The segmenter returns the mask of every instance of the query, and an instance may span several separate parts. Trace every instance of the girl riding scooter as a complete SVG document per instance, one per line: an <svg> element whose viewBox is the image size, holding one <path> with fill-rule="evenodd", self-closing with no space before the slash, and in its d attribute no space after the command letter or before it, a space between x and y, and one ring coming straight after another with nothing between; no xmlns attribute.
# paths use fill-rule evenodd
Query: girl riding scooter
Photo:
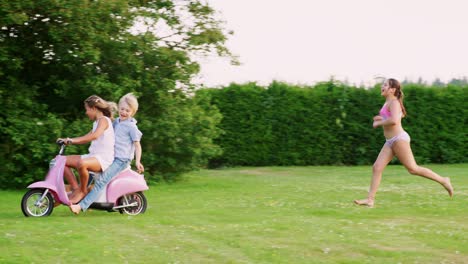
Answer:
<svg viewBox="0 0 468 264"><path fill-rule="evenodd" d="M116 140L115 147L115 158L110 167L101 174L99 178L95 179L94 187L88 195L78 204L74 205L75 201L81 199L81 194L73 196L72 194L70 202L67 200L65 204L70 204L70 208L74 213L78 214L81 210L85 211L98 197L101 191L110 180L123 170L128 167L135 153L136 159L136 165L139 173L144 172L144 166L140 163L141 157L141 148L140 141L142 134L138 129L136 125L136 120L132 118L138 108L138 102L135 96L128 94L120 99L119 104L119 118L114 123ZM93 129L88 135L78 138L59 139L59 142L65 142L65 144L78 143L84 143L96 129ZM85 101L86 112L91 119L100 118L99 109L90 109L88 101L91 97ZM97 153L94 158L98 161L101 157L102 151L93 147L94 140L90 148L90 153ZM89 174L82 174L80 171L80 175L86 175L86 177L81 177L82 187L81 192L87 192L86 182ZM69 182L73 183L74 177L70 169L66 166L65 174ZM134 196L133 200L138 200L146 205L146 201L143 194ZM76 157L72 156L67 156L67 165L74 162ZM104 102L99 98L90 102ZM126 173L122 172L117 178L121 181L121 175ZM78 161L78 167L81 168L81 161ZM105 209L109 209L109 205L105 206ZM61 154L63 150L63 145L60 153ZM104 201L101 197L100 202Z"/></svg>
<svg viewBox="0 0 468 264"><path fill-rule="evenodd" d="M139 173L143 172L144 168L141 162L141 156L142 152L140 142L142 134L136 125L137 121L133 117L136 113L138 109L138 103L137 99L133 94L129 93L122 97L119 101L119 118L114 121L113 126L115 130L115 155L114 160L110 167L102 173L96 181L92 190L79 204L74 204L70 205L70 209L76 214L79 214L81 210L85 211L97 198L100 192L113 177L130 165L131 160L135 157L136 161L136 166Z"/></svg>
<svg viewBox="0 0 468 264"><path fill-rule="evenodd" d="M83 102L86 110L86 114L90 119L94 121L92 130L87 134L83 136L74 138L58 139L66 144L83 144L91 142L89 149L89 154L83 155L71 155L66 157L65 177L71 186L72 192L70 199L73 204L79 201L88 193L88 187L89 171L98 172L106 170L111 164L114 158L114 145L115 139L111 119L116 108L115 103L106 101L96 95L92 95ZM75 168L78 172L80 176L80 188L78 188L75 178L70 168Z"/></svg>
<svg viewBox="0 0 468 264"><path fill-rule="evenodd" d="M62 155L66 147L63 141L59 141L60 149L59 153L50 163L50 169L44 181L36 182L28 186L30 190L22 197L21 206L24 215L30 217L38 217L47 216L51 214L54 208L54 204L58 204L70 205L63 179L63 175L66 161L66 156ZM142 175L129 169L126 169L111 180L104 192L101 193L99 201L92 204L90 207L103 210L111 211L119 211L131 215L137 215L145 212L147 205L146 198L142 192L149 189Z"/></svg>

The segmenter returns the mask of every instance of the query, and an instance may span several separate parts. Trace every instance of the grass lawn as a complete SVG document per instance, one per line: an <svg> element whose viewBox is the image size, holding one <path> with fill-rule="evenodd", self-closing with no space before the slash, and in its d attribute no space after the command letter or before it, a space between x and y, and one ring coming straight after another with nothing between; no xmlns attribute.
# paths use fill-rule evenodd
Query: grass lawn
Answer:
<svg viewBox="0 0 468 264"><path fill-rule="evenodd" d="M175 184L162 184L150 187L146 194L149 206L145 215L130 216L93 210L74 217L65 206L57 207L49 218L27 218L22 215L19 202L26 191L0 191L0 263L468 263L468 164L453 165L429 165L428 167L444 176L450 176L455 189L455 196L451 200L443 187L434 182L410 175L400 166L389 166L386 170L376 199L376 208L357 207L352 200L365 197L370 180L371 167L283 167L235 168L219 170L203 170L187 174L184 180Z"/></svg>

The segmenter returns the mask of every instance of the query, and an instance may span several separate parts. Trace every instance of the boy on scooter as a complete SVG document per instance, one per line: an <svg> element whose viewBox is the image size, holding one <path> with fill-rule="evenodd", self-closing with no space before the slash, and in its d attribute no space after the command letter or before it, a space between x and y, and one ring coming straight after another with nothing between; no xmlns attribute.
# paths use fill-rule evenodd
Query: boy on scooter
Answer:
<svg viewBox="0 0 468 264"><path fill-rule="evenodd" d="M142 149L140 142L142 135L136 124L137 122L133 117L136 113L138 109L138 103L137 98L132 94L130 93L125 95L120 99L118 104L119 116L113 123L115 137L114 156L114 160L110 167L104 171L102 173L95 181L93 189L77 204L74 203L79 202L71 200L70 210L77 215L82 211L86 211L93 202L98 198L100 193L105 187L110 180L130 165L131 161L135 158L135 163L138 173L144 173L144 168L141 162Z"/></svg>

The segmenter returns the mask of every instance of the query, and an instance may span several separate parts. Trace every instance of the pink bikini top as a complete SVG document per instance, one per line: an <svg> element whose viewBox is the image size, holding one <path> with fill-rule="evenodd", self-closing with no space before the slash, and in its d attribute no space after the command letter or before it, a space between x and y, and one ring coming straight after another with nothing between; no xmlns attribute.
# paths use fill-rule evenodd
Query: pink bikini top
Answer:
<svg viewBox="0 0 468 264"><path fill-rule="evenodd" d="M381 109L380 108L379 115L381 116L385 119L389 119L387 118L391 117L391 113L388 108L388 106L387 108L385 103Z"/></svg>
<svg viewBox="0 0 468 264"><path fill-rule="evenodd" d="M388 104L384 104L382 108L380 109L379 114L381 116L385 119L389 119L387 118L391 117L391 113L388 108L387 105ZM402 117L403 116L403 112L400 112L400 117Z"/></svg>

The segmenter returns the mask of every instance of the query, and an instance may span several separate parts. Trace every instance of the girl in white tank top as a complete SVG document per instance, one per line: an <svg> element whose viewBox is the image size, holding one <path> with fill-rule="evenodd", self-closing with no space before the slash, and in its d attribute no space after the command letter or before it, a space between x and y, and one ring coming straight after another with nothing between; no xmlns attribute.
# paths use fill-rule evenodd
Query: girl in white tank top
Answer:
<svg viewBox="0 0 468 264"><path fill-rule="evenodd" d="M79 202L88 192L88 187L89 171L99 172L108 168L113 161L114 155L114 142L115 142L113 126L110 118L112 117L117 108L115 103L108 102L97 96L94 95L85 100L85 104L86 114L90 119L94 121L92 130L87 134L83 136L74 138L58 139L70 144L85 144L91 142L89 149L89 154L83 155L74 155L66 156L66 166L64 172L64 176L70 184L73 191L69 198L72 204ZM80 176L80 188L78 188L78 184L72 171L71 168L75 168L78 172Z"/></svg>
<svg viewBox="0 0 468 264"><path fill-rule="evenodd" d="M101 166L101 170L103 171L107 169L113 161L114 157L114 147L115 139L113 127L110 118L104 116L97 120L93 123L93 127L92 131L95 132L99 121L104 119L107 121L108 125L107 129L96 139L92 141L89 150L89 154L81 156L91 157L95 157L99 162Z"/></svg>

